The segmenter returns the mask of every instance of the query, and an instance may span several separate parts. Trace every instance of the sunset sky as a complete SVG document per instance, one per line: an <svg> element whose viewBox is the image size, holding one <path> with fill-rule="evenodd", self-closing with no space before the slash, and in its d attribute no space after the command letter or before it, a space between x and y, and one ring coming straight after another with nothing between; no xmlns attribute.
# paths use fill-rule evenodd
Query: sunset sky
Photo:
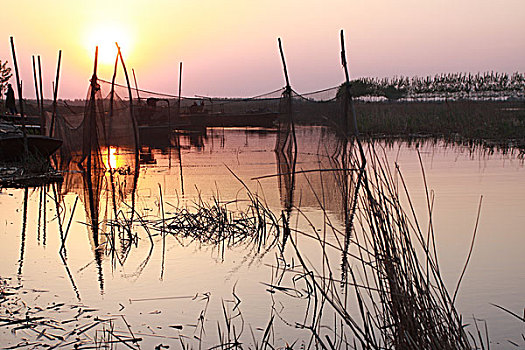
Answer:
<svg viewBox="0 0 525 350"><path fill-rule="evenodd" d="M45 98L51 98L51 84L55 75L58 51L62 49L62 65L59 98L84 98L91 74L95 45L100 45L100 76L110 80L114 58L113 41L119 41L128 69L134 68L140 88L173 94L177 94L179 61L183 61L183 95L232 96L244 97L261 94L285 86L276 38L282 37L292 87L299 92L308 92L339 85L344 78L340 63L339 30L345 29L352 78L367 76L386 77L397 75L431 75L442 72L525 71L525 0L426 0L359 0L325 1L269 0L265 1L239 0L156 0L98 1L47 0L40 1L18 0L3 3L0 11L2 40L0 47L0 60L12 62L9 37L14 37L26 98L34 98L31 55L41 55L44 70Z"/></svg>

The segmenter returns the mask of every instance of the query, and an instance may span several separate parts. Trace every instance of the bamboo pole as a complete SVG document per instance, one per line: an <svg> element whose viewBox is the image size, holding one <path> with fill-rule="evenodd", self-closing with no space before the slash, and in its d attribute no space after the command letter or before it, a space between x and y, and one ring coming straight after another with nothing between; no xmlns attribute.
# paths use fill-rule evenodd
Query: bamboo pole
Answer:
<svg viewBox="0 0 525 350"><path fill-rule="evenodd" d="M27 136L26 132L25 117L23 108L22 85L20 81L15 48L14 41L13 37L10 37L11 48L12 52L13 62L15 67L15 71L17 88L19 103L23 136L24 150L27 155L28 151Z"/></svg>
<svg viewBox="0 0 525 350"><path fill-rule="evenodd" d="M117 210L116 197L116 190L114 178L114 174L111 163L111 156L109 139L109 135L107 135L106 142L108 157L108 163L110 170L110 178L112 190L113 213L116 221L118 216ZM114 90L118 64L119 58L119 54L117 53L114 66L114 70L111 84L110 101L109 124L109 128L111 131L113 122L114 100ZM114 239L114 232L113 234L112 234Z"/></svg>
<svg viewBox="0 0 525 350"><path fill-rule="evenodd" d="M357 124L357 120L350 87L350 80L346 56L344 40L344 31L340 30L341 52L341 59L345 75L345 81L344 120L344 143L342 155L342 166L346 169L348 141L349 136L348 131L348 107L350 108L353 121L353 130L355 138L360 154L361 162L350 210L348 206L348 199L350 192L347 181L348 177L348 173L344 170L343 177L344 181L343 192L343 205L345 225L345 246L343 254L343 266L346 266L346 256L350 242L351 235L354 228L354 220L360 188L361 188L365 175L366 157L360 139Z"/></svg>
<svg viewBox="0 0 525 350"><path fill-rule="evenodd" d="M111 86L110 97L110 101L109 122L109 127L110 131L112 129L114 112L114 105L115 83L119 58L119 57L118 53L117 53L114 65L114 71L112 77ZM106 140L106 145L108 148L108 162L110 157L109 150L109 143L110 145L109 139L110 135L108 133L106 136L105 134Z"/></svg>
<svg viewBox="0 0 525 350"><path fill-rule="evenodd" d="M278 44L284 71L285 80L286 80L285 96L287 100L288 117L290 125L290 129L292 134L293 145L295 149L295 152L297 152L297 143L295 131L295 126L293 118L292 94L292 90L289 81L288 73L285 59L284 52L282 46L281 40L282 39L278 38Z"/></svg>
<svg viewBox="0 0 525 350"><path fill-rule="evenodd" d="M98 53L98 46L96 46L93 73L91 80L90 95L90 99L89 103L90 109L88 116L89 120L88 121L89 130L88 140L87 169L84 173L88 189L89 210L91 218L91 225L95 246L98 250L98 211L95 207L95 203L92 176L93 172L92 165L92 160L93 146L92 142L93 138L92 136L95 125L94 119L96 116L96 100L95 102L97 83L97 75ZM84 137L84 142L86 141Z"/></svg>
<svg viewBox="0 0 525 350"><path fill-rule="evenodd" d="M134 132L135 142L135 170L133 178L133 184L132 197L131 210L130 225L133 225L133 217L135 213L135 192L137 187L140 169L140 160L139 149L140 145L139 140L138 128L134 113L133 104L132 92L129 77L121 51L120 47L117 42L115 42L123 69L127 84L128 92L129 95L130 115Z"/></svg>
<svg viewBox="0 0 525 350"><path fill-rule="evenodd" d="M57 104L58 88L60 72L61 58L61 50L59 50L57 67L55 83L54 82L53 101L53 105L51 121L50 130L49 134L52 138L57 109ZM98 51L98 46L97 49Z"/></svg>
<svg viewBox="0 0 525 350"><path fill-rule="evenodd" d="M93 130L95 126L94 119L96 115L96 102L95 100L96 96L97 82L98 78L97 77L98 55L98 46L96 46L94 62L93 74L91 79L90 98L90 111L88 123L89 127L89 145L88 168L88 172L91 173L92 153L92 136Z"/></svg>
<svg viewBox="0 0 525 350"><path fill-rule="evenodd" d="M286 84L285 92L286 96L290 130L292 134L293 146L293 153L290 145L284 154L283 150L278 150L282 154L287 166L291 170L290 183L290 187L287 191L288 197L285 206L286 215L282 215L286 222L286 227L288 228L293 202L293 197L295 185L295 172L297 156L297 143L295 129L295 125L293 117L292 90L290 85L286 63L283 49L281 39L278 37L278 44L281 57ZM283 146L287 143L285 142Z"/></svg>
<svg viewBox="0 0 525 350"><path fill-rule="evenodd" d="M344 31L342 30L340 31L341 49L341 59L345 74L346 86L345 90L352 115L354 132L354 136L359 136L359 131L358 131L356 114L353 102L350 87L350 82L349 73L347 65L344 38ZM345 120L345 126L346 128L345 132L348 132L348 122L349 121Z"/></svg>
<svg viewBox="0 0 525 350"><path fill-rule="evenodd" d="M168 127L167 140L169 146L170 141L170 137L172 132L171 121L171 106L168 98L166 98L166 101L168 105ZM172 161L171 156L171 147L168 146L169 153L168 157L169 161L169 169L171 169L171 165Z"/></svg>
<svg viewBox="0 0 525 350"><path fill-rule="evenodd" d="M182 72L183 64L184 63L180 62L179 75L178 101L178 117L180 117L181 103L181 96L182 78Z"/></svg>
<svg viewBox="0 0 525 350"><path fill-rule="evenodd" d="M40 96L38 86L37 76L36 69L35 57L33 54L32 58L32 62L33 74L35 91L35 95L37 103L39 109L40 111ZM43 132L43 124L42 117L41 115L40 122L40 134L44 133Z"/></svg>
<svg viewBox="0 0 525 350"><path fill-rule="evenodd" d="M36 66L35 57L36 56L32 55L32 63L33 75L35 91L35 95L38 107L39 105L40 107L40 96L38 88L38 83L37 79Z"/></svg>
<svg viewBox="0 0 525 350"><path fill-rule="evenodd" d="M38 55L38 61L39 79L39 83L40 103L39 109L42 123L41 128L41 134L44 135L46 134L45 130L46 126L46 122L44 112L44 108L43 87L43 82L42 75L41 62L40 55Z"/></svg>
<svg viewBox="0 0 525 350"><path fill-rule="evenodd" d="M176 135L178 153L179 163L180 174L181 186L181 192L183 196L184 194L184 187L183 174L182 159L182 155L180 141L180 135ZM178 107L177 116L180 121L181 102L181 98L182 78L182 72L183 64L184 63L180 62L179 69L179 79L178 100Z"/></svg>
<svg viewBox="0 0 525 350"><path fill-rule="evenodd" d="M121 63L123 67L128 89L130 109L130 114L132 121L136 145L135 150L135 159L137 164L139 164L139 141L138 128L135 117L134 113L132 96L132 92L129 78L123 57L121 51L120 47L117 42L116 44Z"/></svg>
<svg viewBox="0 0 525 350"><path fill-rule="evenodd" d="M134 69L132 67L133 79L134 77L135 88L137 96L138 103L140 104L140 98L138 86L136 78Z"/></svg>
<svg viewBox="0 0 525 350"><path fill-rule="evenodd" d="M133 104L132 92L129 77L121 51L120 47L117 42L116 44L118 52L123 69L127 84L128 91L129 97L130 115L134 132L135 144L135 170L133 183L133 194L136 190L140 168L140 160L139 149L140 145L139 140L138 128L134 113ZM133 223L133 217L135 209L135 198L134 194L132 196L132 204L131 217L130 222Z"/></svg>
<svg viewBox="0 0 525 350"><path fill-rule="evenodd" d="M278 38L278 43L281 57L283 65L284 72L286 83L286 88L289 89L290 89L290 85L289 80L285 58L282 46L282 43L280 38Z"/></svg>

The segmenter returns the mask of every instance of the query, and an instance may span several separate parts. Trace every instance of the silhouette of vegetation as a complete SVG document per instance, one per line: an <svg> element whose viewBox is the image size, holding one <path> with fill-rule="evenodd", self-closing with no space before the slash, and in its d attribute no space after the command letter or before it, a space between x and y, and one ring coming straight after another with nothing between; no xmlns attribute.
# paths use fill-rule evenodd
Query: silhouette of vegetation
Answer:
<svg viewBox="0 0 525 350"><path fill-rule="evenodd" d="M365 97L383 97L393 101L406 97L407 89L403 87L399 87L386 81L384 82L378 82L373 79L367 78L361 78L352 81L350 84L350 89L352 96L356 98ZM343 83L339 88L337 95L338 100L342 99L343 90L347 83Z"/></svg>
<svg viewBox="0 0 525 350"><path fill-rule="evenodd" d="M454 98L458 99L471 98L506 97L523 94L525 90L525 74L517 72L511 74L494 72L476 73L446 73L423 77L410 77L398 76L390 78L361 78L351 81L351 91L353 97L384 97L390 100L397 100L403 98L419 99L440 98ZM339 98L343 85L339 87L338 96Z"/></svg>
<svg viewBox="0 0 525 350"><path fill-rule="evenodd" d="M9 80L12 76L11 69L10 67L7 67L7 61L2 62L2 60L0 60L0 100L2 100L4 95L4 92L7 88L7 84Z"/></svg>

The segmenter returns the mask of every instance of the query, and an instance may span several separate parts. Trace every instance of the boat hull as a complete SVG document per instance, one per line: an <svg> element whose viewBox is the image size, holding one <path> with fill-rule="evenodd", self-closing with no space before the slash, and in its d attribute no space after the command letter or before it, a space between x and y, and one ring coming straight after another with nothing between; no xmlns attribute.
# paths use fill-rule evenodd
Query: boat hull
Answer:
<svg viewBox="0 0 525 350"><path fill-rule="evenodd" d="M62 144L62 140L42 135L27 135L27 142L29 154L42 157L47 157L53 154ZM24 139L22 135L7 135L0 137L0 161L15 161L24 157Z"/></svg>

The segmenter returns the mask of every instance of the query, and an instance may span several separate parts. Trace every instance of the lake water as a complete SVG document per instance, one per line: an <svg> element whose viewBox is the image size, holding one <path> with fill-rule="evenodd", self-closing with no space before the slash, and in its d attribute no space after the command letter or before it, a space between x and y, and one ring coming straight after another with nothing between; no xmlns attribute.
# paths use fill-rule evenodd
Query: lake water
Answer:
<svg viewBox="0 0 525 350"><path fill-rule="evenodd" d="M11 285L20 287L18 296L30 307L46 309L47 316L56 320L75 320L61 325L66 328L98 317L113 318L119 332L129 335L124 318L145 348L153 348L159 344L180 348L181 340L190 346L207 348L219 343L218 327L224 335L228 327L225 314L232 316L230 335L235 332L246 345L261 341L272 317L271 343L280 348L295 342L294 348L309 346L311 331L295 327L305 320L306 301L298 295L305 288L300 279L288 279L289 290L272 288L280 279L279 266L283 265L278 242L271 231L260 237L240 237L224 240L211 236L206 239L189 234L161 235L162 225L152 223L162 218L171 218L183 208L195 211L195 205L212 206L215 201L226 202L231 214L245 210L248 204L246 186L279 218L289 214L294 240L312 265L321 268L319 242L309 237L317 232L328 242L336 244L337 238L326 234L328 227L344 230L342 203L335 178L328 169L335 168L330 158L322 155L331 152L333 139L324 128L311 127L297 130L298 150L293 187L290 193L290 168L282 157L274 152L276 133L259 130L221 129L209 130L207 136L193 134L180 137L181 149L160 142L151 144L148 164L141 164L138 180L124 164L134 157L124 149L111 148L108 162L121 169L115 176L118 216L130 218L131 205L136 211L132 234L122 233L113 240L108 234L115 218L109 172L102 175L103 181L94 184L100 225L98 236L89 225L92 213L87 208L86 183L80 172L68 173L56 196L52 189L3 189L0 195L0 257L0 277L9 279ZM423 141L416 143L376 142L378 153L399 165L424 232L428 226L429 218L419 153L423 164L428 189L433 197L432 219L441 272L449 294L453 293L469 252L481 197L481 211L471 258L457 296L456 305L465 323L471 324L475 316L484 332L486 320L492 348L510 348L513 343L525 348L524 323L492 305L497 304L522 316L525 305L525 199L524 162L517 155ZM0 331L0 346L14 346L24 339L34 340L37 333L23 329L13 333L2 327ZM299 268L292 248L287 246L284 254L290 271ZM55 198L59 201L62 232L59 228ZM137 183L135 204L130 202L135 179ZM340 263L331 267L334 275L341 276ZM74 305L86 310L80 318ZM149 234L139 219L149 222ZM66 230L65 250L59 253ZM43 197L46 203L44 221Z"/></svg>

